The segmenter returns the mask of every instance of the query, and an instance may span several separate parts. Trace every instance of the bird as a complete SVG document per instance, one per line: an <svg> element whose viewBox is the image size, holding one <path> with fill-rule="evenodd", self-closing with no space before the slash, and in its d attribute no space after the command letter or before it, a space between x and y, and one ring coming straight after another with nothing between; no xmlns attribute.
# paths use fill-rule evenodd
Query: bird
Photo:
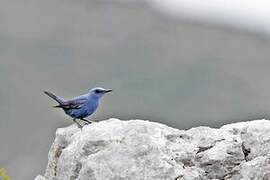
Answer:
<svg viewBox="0 0 270 180"><path fill-rule="evenodd" d="M96 88L91 89L88 93L74 98L69 100L65 100L59 97L48 91L44 91L44 93L59 103L58 105L52 107L57 108L62 108L66 114L73 118L73 120L77 125L80 128L84 127L76 120L78 119L84 121L89 124L93 123L85 118L89 116L95 112L98 107L99 103L99 99L105 94L112 91L112 89L105 89L100 87L96 87Z"/></svg>

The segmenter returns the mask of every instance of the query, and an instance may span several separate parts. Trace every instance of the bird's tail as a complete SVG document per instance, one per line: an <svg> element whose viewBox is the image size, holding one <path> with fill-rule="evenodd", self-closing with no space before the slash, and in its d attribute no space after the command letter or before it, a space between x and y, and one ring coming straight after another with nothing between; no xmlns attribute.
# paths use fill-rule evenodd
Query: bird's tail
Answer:
<svg viewBox="0 0 270 180"><path fill-rule="evenodd" d="M47 91L44 91L44 93L56 101L60 104L61 104L65 101L64 100L58 97L52 93Z"/></svg>

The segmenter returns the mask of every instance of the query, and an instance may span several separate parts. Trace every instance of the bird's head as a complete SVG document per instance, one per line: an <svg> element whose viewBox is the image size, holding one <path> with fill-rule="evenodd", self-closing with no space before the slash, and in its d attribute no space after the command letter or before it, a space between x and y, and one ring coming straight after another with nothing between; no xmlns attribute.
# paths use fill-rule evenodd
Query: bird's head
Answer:
<svg viewBox="0 0 270 180"><path fill-rule="evenodd" d="M89 92L90 96L98 99L100 98L105 94L112 91L111 89L106 89L99 87L98 87L91 89Z"/></svg>

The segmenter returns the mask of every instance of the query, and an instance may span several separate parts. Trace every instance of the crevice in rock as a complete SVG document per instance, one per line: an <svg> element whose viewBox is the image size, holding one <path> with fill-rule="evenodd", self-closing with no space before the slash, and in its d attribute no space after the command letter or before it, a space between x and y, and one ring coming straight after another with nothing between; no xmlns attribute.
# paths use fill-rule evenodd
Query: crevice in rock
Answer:
<svg viewBox="0 0 270 180"><path fill-rule="evenodd" d="M82 163L80 162L79 161L76 165L76 167L73 172L73 174L70 178L70 180L74 180L78 178L79 174L80 171L82 167Z"/></svg>
<svg viewBox="0 0 270 180"><path fill-rule="evenodd" d="M58 160L62 153L63 149L65 149L67 146L68 145L67 142L63 143L62 145L58 146L58 147L55 152L55 161L54 174L55 178L57 174L57 164Z"/></svg>
<svg viewBox="0 0 270 180"><path fill-rule="evenodd" d="M242 153L243 151L245 161L249 161L248 156L251 151L250 148L246 148L244 144L244 141L242 144Z"/></svg>
<svg viewBox="0 0 270 180"><path fill-rule="evenodd" d="M179 163L183 163L184 168L187 167L191 167L195 165L193 162L193 160L191 159L185 158L187 159L182 159L178 157L177 157L173 160L175 160L175 162L179 164Z"/></svg>
<svg viewBox="0 0 270 180"><path fill-rule="evenodd" d="M196 154L203 152L212 148L214 146L210 146L208 147L198 147L199 149Z"/></svg>
<svg viewBox="0 0 270 180"><path fill-rule="evenodd" d="M173 180L179 180L183 178L183 175L180 175L178 176Z"/></svg>

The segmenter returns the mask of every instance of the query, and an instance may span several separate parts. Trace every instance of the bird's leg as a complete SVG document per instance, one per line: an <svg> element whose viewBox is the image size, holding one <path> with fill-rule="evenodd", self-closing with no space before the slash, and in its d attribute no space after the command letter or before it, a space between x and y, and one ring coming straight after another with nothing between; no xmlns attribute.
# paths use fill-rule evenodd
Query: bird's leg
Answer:
<svg viewBox="0 0 270 180"><path fill-rule="evenodd" d="M87 122L89 124L93 123L92 122L86 119L82 118L80 120Z"/></svg>
<svg viewBox="0 0 270 180"><path fill-rule="evenodd" d="M79 124L76 120L76 118L73 119L73 120L77 125L79 128L82 128L83 126Z"/></svg>

